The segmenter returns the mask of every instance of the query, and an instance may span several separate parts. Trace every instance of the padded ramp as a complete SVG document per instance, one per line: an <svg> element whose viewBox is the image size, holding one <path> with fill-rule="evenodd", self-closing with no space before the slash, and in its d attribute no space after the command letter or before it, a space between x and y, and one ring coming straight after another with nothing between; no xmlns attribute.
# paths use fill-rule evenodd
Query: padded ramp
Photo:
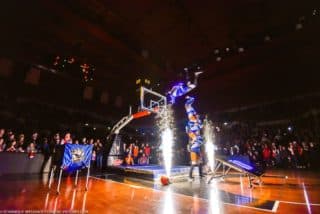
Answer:
<svg viewBox="0 0 320 214"><path fill-rule="evenodd" d="M250 162L248 156L244 156L239 155L235 156L218 156L216 159L216 160L224 165L229 167L235 170L243 173L247 173L253 176L258 176L258 177L262 176L265 172L265 170L261 167L254 164Z"/></svg>

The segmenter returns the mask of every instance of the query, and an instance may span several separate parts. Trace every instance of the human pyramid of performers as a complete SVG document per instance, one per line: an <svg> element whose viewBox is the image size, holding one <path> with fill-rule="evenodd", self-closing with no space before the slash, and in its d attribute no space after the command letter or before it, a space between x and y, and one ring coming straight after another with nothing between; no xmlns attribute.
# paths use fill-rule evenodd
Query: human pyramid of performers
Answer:
<svg viewBox="0 0 320 214"><path fill-rule="evenodd" d="M201 147L204 143L203 138L201 135L201 130L203 127L202 122L199 116L195 110L192 105L196 98L188 96L184 96L197 86L198 76L203 72L198 69L200 71L194 72L194 81L193 83L189 81L186 83L178 83L177 85L173 86L171 90L167 93L169 96L169 104L173 105L178 97L185 97L186 101L185 102L185 109L187 114L188 120L186 127L186 132L189 138L188 149L189 153L190 151L191 166L189 174L189 179L192 180L193 178L192 174L194 166L198 166L199 170L199 176L201 177L203 176L202 172L201 153Z"/></svg>

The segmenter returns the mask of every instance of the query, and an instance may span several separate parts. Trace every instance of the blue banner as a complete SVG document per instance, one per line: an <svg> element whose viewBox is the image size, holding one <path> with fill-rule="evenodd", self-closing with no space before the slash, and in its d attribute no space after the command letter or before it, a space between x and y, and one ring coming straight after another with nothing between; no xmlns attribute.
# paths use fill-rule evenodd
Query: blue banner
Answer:
<svg viewBox="0 0 320 214"><path fill-rule="evenodd" d="M70 144L66 144L65 147L63 159L62 168L67 169L65 170L72 171L79 170L86 167L90 167L93 145L84 145Z"/></svg>

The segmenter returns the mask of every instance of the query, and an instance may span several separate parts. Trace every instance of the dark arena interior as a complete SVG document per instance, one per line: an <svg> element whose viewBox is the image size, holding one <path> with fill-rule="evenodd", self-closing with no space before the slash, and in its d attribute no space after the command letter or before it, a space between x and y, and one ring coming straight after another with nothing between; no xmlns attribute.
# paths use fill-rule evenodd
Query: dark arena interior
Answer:
<svg viewBox="0 0 320 214"><path fill-rule="evenodd" d="M168 213L320 213L320 0L299 1L253 0L234 1L150 0L68 0L60 1L48 0L36 1L11 0L1 2L0 37L0 213Z"/></svg>

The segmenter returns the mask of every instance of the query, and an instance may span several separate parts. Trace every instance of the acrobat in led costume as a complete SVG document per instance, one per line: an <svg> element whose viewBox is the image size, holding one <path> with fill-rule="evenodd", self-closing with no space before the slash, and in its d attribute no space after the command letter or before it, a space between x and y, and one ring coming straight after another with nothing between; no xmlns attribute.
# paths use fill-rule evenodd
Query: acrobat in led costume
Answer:
<svg viewBox="0 0 320 214"><path fill-rule="evenodd" d="M189 81L186 83L181 82L176 85L173 86L171 90L166 94L168 94L170 98L169 102L170 104L174 104L176 99L177 98L185 95L192 90L197 87L197 82L198 76L202 73L204 73L201 71L199 71L194 73L195 76L193 84L191 81Z"/></svg>
<svg viewBox="0 0 320 214"><path fill-rule="evenodd" d="M186 131L189 137L189 149L191 161L191 167L189 173L189 178L192 179L192 175L194 167L198 165L199 171L199 176L202 177L202 170L201 151L201 147L203 144L203 139L201 135L201 131L202 127L203 127L202 122L199 116L195 110L192 105L193 104L195 100L193 97L188 96L186 97L185 108L188 118L188 122L186 126Z"/></svg>

